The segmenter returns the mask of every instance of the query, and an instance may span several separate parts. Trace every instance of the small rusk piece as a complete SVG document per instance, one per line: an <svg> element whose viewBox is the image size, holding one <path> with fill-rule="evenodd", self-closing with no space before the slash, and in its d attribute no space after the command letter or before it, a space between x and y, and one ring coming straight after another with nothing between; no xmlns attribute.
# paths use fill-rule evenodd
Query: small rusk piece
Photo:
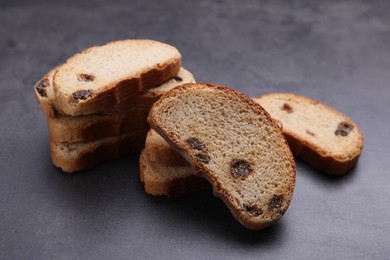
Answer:
<svg viewBox="0 0 390 260"><path fill-rule="evenodd" d="M270 114L273 118L281 123L283 132L290 146L291 150L296 157L300 158L317 170L330 175L339 176L348 172L355 167L357 163L363 148L363 135L357 124L344 115L333 108L318 101L300 95L289 93L270 93L261 96L255 100L261 104Z"/></svg>
<svg viewBox="0 0 390 260"><path fill-rule="evenodd" d="M177 197L186 195L193 192L205 189L211 187L207 180L201 177L194 175L192 169L182 156L175 152L166 141L153 130L151 129L146 137L145 146L140 156L140 179L142 183L144 183L145 192L154 196L158 196Z"/></svg>

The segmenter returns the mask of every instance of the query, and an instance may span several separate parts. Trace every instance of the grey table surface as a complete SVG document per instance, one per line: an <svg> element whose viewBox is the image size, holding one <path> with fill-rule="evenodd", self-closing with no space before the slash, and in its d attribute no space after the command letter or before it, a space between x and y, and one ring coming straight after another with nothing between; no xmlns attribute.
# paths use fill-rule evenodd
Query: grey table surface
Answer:
<svg viewBox="0 0 390 260"><path fill-rule="evenodd" d="M229 1L160 1L156 0L134 1L14 1L0 0L0 259L286 259L390 259L390 137L390 1ZM293 92L319 100L338 109L357 123L364 134L365 145L358 166L342 178L330 178L313 170L302 161L297 160L296 187L292 203L282 220L270 228L258 232L248 231L235 221L223 203L206 191L175 199L146 196L138 177L138 154L102 164L92 170L72 175L63 173L51 164L49 153L49 138L46 119L40 110L33 93L33 84L50 69L73 54L93 45L124 38L147 38L166 42L177 47L183 56L183 65L194 74L197 80L223 84L253 97L270 92Z"/></svg>

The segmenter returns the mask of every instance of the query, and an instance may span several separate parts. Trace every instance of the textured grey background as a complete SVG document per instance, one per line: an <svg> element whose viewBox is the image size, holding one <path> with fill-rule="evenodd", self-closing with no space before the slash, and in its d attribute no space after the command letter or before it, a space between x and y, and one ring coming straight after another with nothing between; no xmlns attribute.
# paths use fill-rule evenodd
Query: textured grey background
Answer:
<svg viewBox="0 0 390 260"><path fill-rule="evenodd" d="M390 161L389 157L390 79L390 1L229 1L151 1L13 1L0 0L0 259L13 259L256 259L390 259ZM259 232L248 231L237 223L223 204L208 191L177 199L155 198L146 195L138 178L137 155L106 163L92 170L76 175L65 174L53 167L49 157L47 125L33 94L33 85L42 75L74 53L91 46L123 38L151 38L172 44L182 52L184 66L194 73L198 81L207 81L226 85L252 96L268 92L285 91L303 94L333 106L354 120L364 133L365 146L357 168L343 178L329 178L313 170L304 163L297 161L297 181L293 201L283 219L272 227Z"/></svg>

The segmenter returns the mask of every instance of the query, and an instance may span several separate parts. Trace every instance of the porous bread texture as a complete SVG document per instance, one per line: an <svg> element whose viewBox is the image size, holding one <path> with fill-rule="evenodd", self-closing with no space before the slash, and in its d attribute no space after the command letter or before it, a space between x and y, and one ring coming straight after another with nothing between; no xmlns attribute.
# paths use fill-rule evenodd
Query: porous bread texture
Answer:
<svg viewBox="0 0 390 260"><path fill-rule="evenodd" d="M168 90L183 83L195 82L193 75L188 71L182 68L177 75L173 78L154 88L148 90L126 102L126 104L122 104L116 107L108 108L111 111L105 111L105 114L98 114L79 116L75 117L73 116L59 115L48 117L48 125L51 140L55 142L73 142L90 141L109 136L116 135L139 129L149 127L146 118L153 104Z"/></svg>
<svg viewBox="0 0 390 260"><path fill-rule="evenodd" d="M54 93L57 104L63 113L73 116L97 113L99 111L125 101L147 89L157 85L177 75L181 66L181 56L176 48L167 44L151 40L122 40L109 43L105 45L92 47L82 52L71 57L55 71L53 79Z"/></svg>
<svg viewBox="0 0 390 260"><path fill-rule="evenodd" d="M152 128L159 134L191 164L195 174L205 177L212 185L215 196L220 197L225 203L239 222L249 229L258 230L273 224L283 216L291 201L295 183L295 162L285 139L280 129L273 121L269 115L260 105L241 93L226 87L205 83L201 84L185 84L169 91L154 104L148 117L148 121Z"/></svg>
<svg viewBox="0 0 390 260"><path fill-rule="evenodd" d="M283 126L283 131L294 155L301 158L314 168L330 175L343 175L355 167L361 153L363 146L363 136L358 126L351 120L344 115L333 108L320 102L300 95L289 93L271 93L259 97L255 100L261 104L271 115L275 119L281 122Z"/></svg>
<svg viewBox="0 0 390 260"><path fill-rule="evenodd" d="M144 108L149 110L154 103L156 101L167 91L172 88L181 84L188 83L194 83L195 81L193 74L184 68L182 67L174 77L152 88L148 89L136 96L131 98L130 99L115 106L107 107L103 110L99 109L95 114L82 116L88 120L89 120L88 116L94 117L97 115L112 115L118 113L125 113L135 108ZM70 117L60 110L56 103L52 82L53 82L53 76L57 68L54 68L37 82L34 87L35 95L43 113L48 117L58 118L65 117Z"/></svg>
<svg viewBox="0 0 390 260"><path fill-rule="evenodd" d="M100 164L105 161L116 159L131 153L140 151L143 149L146 136L148 130L147 128L120 135L103 138L92 142L66 143L67 142L61 143L50 142L50 152L52 161L55 166L62 169L65 172L71 173L90 169Z"/></svg>

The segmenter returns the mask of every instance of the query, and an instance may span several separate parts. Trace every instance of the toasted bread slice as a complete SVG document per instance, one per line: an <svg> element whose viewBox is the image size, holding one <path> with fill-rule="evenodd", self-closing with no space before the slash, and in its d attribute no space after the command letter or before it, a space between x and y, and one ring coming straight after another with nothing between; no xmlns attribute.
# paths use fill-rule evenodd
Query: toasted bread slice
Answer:
<svg viewBox="0 0 390 260"><path fill-rule="evenodd" d="M60 168L65 172L75 172L90 169L100 164L105 161L119 158L133 152L138 152L142 150L144 146L146 135L148 130L147 128L120 135L105 138L90 142L66 143L60 143L50 142L50 150L52 162L56 167Z"/></svg>
<svg viewBox="0 0 390 260"><path fill-rule="evenodd" d="M127 133L141 129L149 128L149 126L146 120L150 109L135 108L125 113L120 113L103 115L90 115L73 117L69 116L48 117L47 119L50 138L51 142L58 143L65 143L88 142L97 140L108 137Z"/></svg>
<svg viewBox="0 0 390 260"><path fill-rule="evenodd" d="M92 47L84 51L69 58L66 63L60 66L55 72L53 78L53 86L56 102L58 106L65 114L73 116L78 115L93 114L114 106L135 96L142 92L159 84L177 75L181 66L181 56L177 49L170 45L155 41L149 40L122 40L109 43L105 45Z"/></svg>
<svg viewBox="0 0 390 260"><path fill-rule="evenodd" d="M145 147L140 156L140 179L144 184L145 191L149 194L155 196L177 197L186 195L193 192L211 187L207 180L193 174L192 168L188 165L184 166L176 165L163 165L151 160L148 156L148 149Z"/></svg>
<svg viewBox="0 0 390 260"><path fill-rule="evenodd" d="M358 125L338 111L318 101L299 95L288 93L271 93L259 97L255 100L261 104L271 115L275 119L281 122L284 133L294 155L305 161L319 171L332 175L342 175L348 172L356 165L363 147L363 137Z"/></svg>
<svg viewBox="0 0 390 260"><path fill-rule="evenodd" d="M158 133L178 152L188 161L193 168L195 174L204 177L212 184L215 195L223 200L237 220L247 228L258 230L273 224L281 218L287 209L291 201L295 184L295 161L281 130L264 109L257 103L245 95L226 87L204 83L202 84L185 84L169 91L160 98L151 109L148 119L149 124Z"/></svg>

